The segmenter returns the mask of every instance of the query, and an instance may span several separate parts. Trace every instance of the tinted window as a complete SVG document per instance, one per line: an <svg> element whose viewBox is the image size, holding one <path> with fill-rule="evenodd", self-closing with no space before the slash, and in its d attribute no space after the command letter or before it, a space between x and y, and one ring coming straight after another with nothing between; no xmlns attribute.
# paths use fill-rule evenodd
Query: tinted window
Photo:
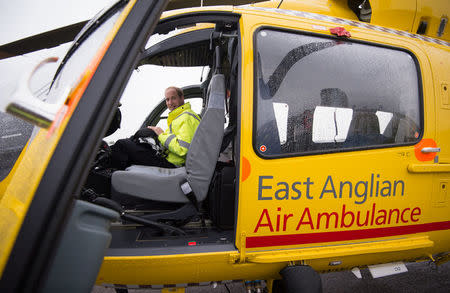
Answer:
<svg viewBox="0 0 450 293"><path fill-rule="evenodd" d="M421 129L418 71L413 57L406 52L394 49L363 44L265 29L256 33L256 110L256 123L255 148L261 155L272 155L326 151L412 143L420 137Z"/></svg>

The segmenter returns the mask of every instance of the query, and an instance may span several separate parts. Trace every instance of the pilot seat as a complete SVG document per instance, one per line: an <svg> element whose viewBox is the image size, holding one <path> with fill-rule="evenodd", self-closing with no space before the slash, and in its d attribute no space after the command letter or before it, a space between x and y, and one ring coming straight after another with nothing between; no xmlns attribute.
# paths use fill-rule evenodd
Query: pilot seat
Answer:
<svg viewBox="0 0 450 293"><path fill-rule="evenodd" d="M156 203L164 203L177 205L177 209L162 212L148 213L142 216L149 220L179 220L183 221L199 214L200 205L206 198L211 179L214 173L219 154L224 132L224 104L226 92L225 87L225 78L223 74L213 74L208 89L207 106L197 129L190 144L186 159L185 166L171 169L151 166L133 165L122 171L113 172L111 180L111 191L112 199L126 196L130 196L150 201Z"/></svg>

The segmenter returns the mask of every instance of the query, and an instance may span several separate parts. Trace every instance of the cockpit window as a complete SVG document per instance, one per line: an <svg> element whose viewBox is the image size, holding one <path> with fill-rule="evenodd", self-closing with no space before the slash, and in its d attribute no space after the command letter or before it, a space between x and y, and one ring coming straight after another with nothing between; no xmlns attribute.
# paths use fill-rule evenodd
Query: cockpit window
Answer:
<svg viewBox="0 0 450 293"><path fill-rule="evenodd" d="M256 132L254 138L254 147L261 156L278 156L283 154L340 151L344 149L379 147L386 145L402 145L416 142L422 134L420 102L420 92L418 72L414 58L408 52L383 47L267 29L256 32L255 68L256 72Z"/></svg>

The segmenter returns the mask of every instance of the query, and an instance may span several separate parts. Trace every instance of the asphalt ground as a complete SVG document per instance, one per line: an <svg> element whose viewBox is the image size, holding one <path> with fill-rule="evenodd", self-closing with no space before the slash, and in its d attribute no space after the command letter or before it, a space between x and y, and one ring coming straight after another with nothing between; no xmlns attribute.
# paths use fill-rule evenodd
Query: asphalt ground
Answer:
<svg viewBox="0 0 450 293"><path fill-rule="evenodd" d="M361 269L363 279L357 279L351 271L334 272L321 274L322 284L324 293L357 293L361 292L368 293L395 293L410 292L419 293L424 292L441 293L450 293L450 261L437 267L429 262L421 262L419 263L407 263L408 272L400 274L373 279L368 269ZM205 293L209 292L218 293L246 293L245 286L241 283L232 283L232 284L212 286L208 287L190 287L186 289L186 293ZM114 293L114 289L95 286L91 293ZM161 292L158 290L146 290L129 290L129 293L152 293Z"/></svg>

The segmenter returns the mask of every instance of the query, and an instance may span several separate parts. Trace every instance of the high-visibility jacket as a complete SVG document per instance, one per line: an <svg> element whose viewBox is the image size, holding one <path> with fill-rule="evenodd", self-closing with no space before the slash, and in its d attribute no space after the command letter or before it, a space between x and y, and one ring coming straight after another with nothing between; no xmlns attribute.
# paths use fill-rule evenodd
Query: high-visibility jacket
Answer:
<svg viewBox="0 0 450 293"><path fill-rule="evenodd" d="M166 131L158 136L161 145L165 147L167 156L166 159L171 163L177 166L181 166L184 165L189 147L195 132L200 122L200 118L195 112L191 110L191 106L189 102L183 105L178 107L169 113L167 122L168 124Z"/></svg>

